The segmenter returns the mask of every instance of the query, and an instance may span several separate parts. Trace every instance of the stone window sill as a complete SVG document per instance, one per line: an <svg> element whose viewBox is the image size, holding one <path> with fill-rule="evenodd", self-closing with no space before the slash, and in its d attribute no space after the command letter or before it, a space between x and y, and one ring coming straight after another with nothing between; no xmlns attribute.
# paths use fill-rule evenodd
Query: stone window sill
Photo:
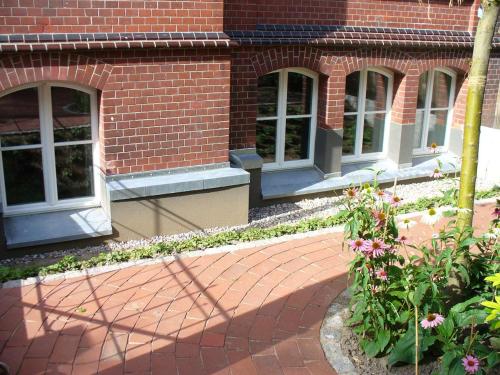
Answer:
<svg viewBox="0 0 500 375"><path fill-rule="evenodd" d="M7 248L11 249L15 248L40 245L74 240L98 237L112 234L111 220L103 208L97 206L97 208L69 210L7 217L3 219Z"/></svg>
<svg viewBox="0 0 500 375"><path fill-rule="evenodd" d="M446 173L453 173L459 171L460 163L453 153L439 154L438 158L434 155L423 158L414 158L412 167L399 169L396 164L387 159L371 162L363 162L347 163L342 165L341 177L334 177L326 178L315 168L284 170L262 173L261 189L264 200L321 193L344 189L350 186L357 186L363 183L373 181L373 172L364 168L371 168L384 171L377 178L379 183L393 182L396 177L401 181L429 177L437 166L437 159L439 158L443 166L442 171Z"/></svg>

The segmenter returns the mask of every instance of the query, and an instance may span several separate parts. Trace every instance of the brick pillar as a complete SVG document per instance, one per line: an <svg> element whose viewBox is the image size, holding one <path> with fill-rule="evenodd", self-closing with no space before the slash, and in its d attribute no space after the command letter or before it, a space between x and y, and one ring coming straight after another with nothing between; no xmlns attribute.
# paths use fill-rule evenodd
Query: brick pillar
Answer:
<svg viewBox="0 0 500 375"><path fill-rule="evenodd" d="M399 168L406 168L411 167L412 163L414 135L415 131L416 109L419 80L419 75L417 71L410 70L406 76L396 75L394 85L394 97L392 109L391 123L389 133L388 158L398 165Z"/></svg>
<svg viewBox="0 0 500 375"><path fill-rule="evenodd" d="M341 175L342 142L343 134L343 118L344 106L345 84L345 72L340 71L332 71L331 76L321 76L320 79L318 93L318 125L316 133L316 137L314 163L319 170L323 173L325 178L332 177L337 177Z"/></svg>

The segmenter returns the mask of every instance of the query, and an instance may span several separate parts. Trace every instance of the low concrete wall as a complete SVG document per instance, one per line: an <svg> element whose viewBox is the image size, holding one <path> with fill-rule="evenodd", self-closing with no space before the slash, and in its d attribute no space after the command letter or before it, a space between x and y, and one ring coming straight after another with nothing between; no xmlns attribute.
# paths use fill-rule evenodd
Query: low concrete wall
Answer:
<svg viewBox="0 0 500 375"><path fill-rule="evenodd" d="M483 126L481 128L478 169L478 178L487 179L494 182L499 186L500 184L500 129L495 129Z"/></svg>
<svg viewBox="0 0 500 375"><path fill-rule="evenodd" d="M247 184L233 187L207 190L203 191L159 196L147 198L141 198L111 202L111 214L113 230L113 239L120 240L127 240L162 235L175 234L214 227L239 225L248 223L249 188Z"/></svg>

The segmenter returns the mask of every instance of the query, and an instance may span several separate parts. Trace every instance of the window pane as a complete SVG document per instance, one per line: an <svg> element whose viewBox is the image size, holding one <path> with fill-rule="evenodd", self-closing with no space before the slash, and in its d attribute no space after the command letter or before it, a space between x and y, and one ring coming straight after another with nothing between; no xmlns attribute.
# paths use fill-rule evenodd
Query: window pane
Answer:
<svg viewBox="0 0 500 375"><path fill-rule="evenodd" d="M383 114L369 114L365 115L364 123L363 138L362 152L365 153L382 152L383 150L385 119L386 114L382 113Z"/></svg>
<svg viewBox="0 0 500 375"><path fill-rule="evenodd" d="M256 144L257 152L263 159L264 163L270 163L275 162L276 144L276 120L267 120L265 121L258 121L256 129Z"/></svg>
<svg viewBox="0 0 500 375"><path fill-rule="evenodd" d="M449 102L452 78L449 75L439 71L434 71L434 81L432 101L432 108L449 108Z"/></svg>
<svg viewBox="0 0 500 375"><path fill-rule="evenodd" d="M297 119L288 119L286 124L285 143L285 161L308 159L309 157L310 128L310 118L299 118Z"/></svg>
<svg viewBox="0 0 500 375"><path fill-rule="evenodd" d="M343 136L342 155L353 155L355 150L356 125L357 119L357 115L345 115L344 118L343 132Z"/></svg>
<svg viewBox="0 0 500 375"><path fill-rule="evenodd" d="M45 200L44 186L41 149L26 149L22 150L3 151L2 153L7 205L11 205L44 202Z"/></svg>
<svg viewBox="0 0 500 375"><path fill-rule="evenodd" d="M345 101L345 107L344 112L357 112L358 106L359 84L360 76L360 72L356 72L349 74L346 78Z"/></svg>
<svg viewBox="0 0 500 375"><path fill-rule="evenodd" d="M266 117L277 116L277 104L278 100L279 80L279 73L272 73L259 77L258 82L258 93L257 97L258 109L258 117Z"/></svg>
<svg viewBox="0 0 500 375"><path fill-rule="evenodd" d="M366 99L365 111L375 111L386 110L386 106L388 83L388 77L379 73L371 71L368 71L367 76Z"/></svg>
<svg viewBox="0 0 500 375"><path fill-rule="evenodd" d="M419 83L419 88L417 100L417 108L421 109L425 108L426 98L427 89L428 77L429 73L425 72L420 76Z"/></svg>
<svg viewBox="0 0 500 375"><path fill-rule="evenodd" d="M413 146L416 149L420 149L422 144L423 131L424 115L424 111L422 110L417 110L416 115L416 122Z"/></svg>
<svg viewBox="0 0 500 375"><path fill-rule="evenodd" d="M287 107L287 115L296 115L311 114L312 89L313 87L313 79L302 74L291 72L288 75Z"/></svg>
<svg viewBox="0 0 500 375"><path fill-rule="evenodd" d="M63 199L94 196L93 170L92 161L92 144L80 144L82 145L60 146L55 148L56 168L57 186L59 199Z"/></svg>
<svg viewBox="0 0 500 375"><path fill-rule="evenodd" d="M430 147L434 143L440 146L444 146L448 113L448 110L442 110L436 111L430 111L429 120L429 129L427 142L427 146Z"/></svg>
<svg viewBox="0 0 500 375"><path fill-rule="evenodd" d="M0 132L1 144L3 147L12 146L40 144L40 127L38 97L38 88L30 88L11 93L0 98Z"/></svg>
<svg viewBox="0 0 500 375"><path fill-rule="evenodd" d="M90 95L80 91L63 87L51 87L54 134L54 142L61 142L87 140L91 139Z"/></svg>

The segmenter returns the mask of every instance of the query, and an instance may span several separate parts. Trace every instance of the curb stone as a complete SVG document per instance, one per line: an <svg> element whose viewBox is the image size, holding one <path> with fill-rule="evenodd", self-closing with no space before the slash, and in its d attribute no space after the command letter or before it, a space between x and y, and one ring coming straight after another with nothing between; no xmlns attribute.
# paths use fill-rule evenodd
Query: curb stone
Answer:
<svg viewBox="0 0 500 375"><path fill-rule="evenodd" d="M330 306L323 321L320 331L320 341L327 360L338 375L360 375L351 361L342 351L340 343L344 324L344 320L342 316L348 310L349 294L347 290L346 290L338 296Z"/></svg>

